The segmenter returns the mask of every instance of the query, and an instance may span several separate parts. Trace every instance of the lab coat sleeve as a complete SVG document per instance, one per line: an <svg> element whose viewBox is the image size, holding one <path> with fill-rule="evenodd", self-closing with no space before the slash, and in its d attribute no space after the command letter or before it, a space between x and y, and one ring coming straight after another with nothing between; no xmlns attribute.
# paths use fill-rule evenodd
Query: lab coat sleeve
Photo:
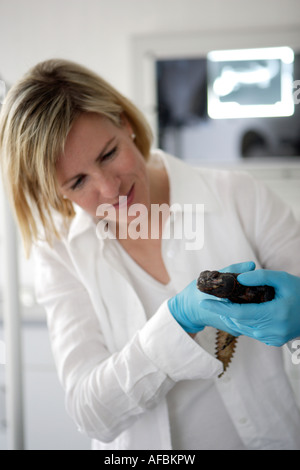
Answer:
<svg viewBox="0 0 300 470"><path fill-rule="evenodd" d="M262 183L247 175L237 177L232 187L238 190L238 194L235 196L238 212L246 233L250 242L255 249L262 268L273 270L284 271L300 277L300 223L293 214L292 209ZM285 369L295 395L297 402L300 408L300 371L299 364L294 359L297 353L295 352L294 341L300 338L295 338L295 340L288 342L282 349L285 365Z"/></svg>
<svg viewBox="0 0 300 470"><path fill-rule="evenodd" d="M235 198L239 216L244 227L245 232L249 240L256 252L258 260L263 268L272 270L285 271L296 276L300 276L300 221L296 219L290 207L286 204L263 184L247 175L240 175L239 178L235 178L233 186L237 191ZM286 346L290 347L290 343Z"/></svg>
<svg viewBox="0 0 300 470"><path fill-rule="evenodd" d="M62 246L58 245L57 250L51 250L47 247L37 249L35 254L36 262L36 289L38 301L45 307L52 350L59 377L65 392L67 410L80 430L95 439L105 442L110 442L133 423L143 413L156 405L179 380L214 377L221 372L222 364L207 353L183 331L171 315L165 302L151 319L140 329L122 350L114 352L108 351L98 320L90 300L88 292L73 272L70 262Z"/></svg>
<svg viewBox="0 0 300 470"><path fill-rule="evenodd" d="M259 260L262 267L266 269L285 271L300 277L300 223L295 217L290 207L285 203L263 183L243 173L234 179L233 189L235 204L246 234L250 242L255 249Z"/></svg>

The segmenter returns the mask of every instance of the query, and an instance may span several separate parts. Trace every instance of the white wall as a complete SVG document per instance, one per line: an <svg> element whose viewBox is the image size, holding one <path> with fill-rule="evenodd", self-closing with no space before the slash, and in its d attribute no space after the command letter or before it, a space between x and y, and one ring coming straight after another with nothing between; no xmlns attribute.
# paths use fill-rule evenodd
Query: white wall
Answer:
<svg viewBox="0 0 300 470"><path fill-rule="evenodd" d="M52 57L61 57L77 61L92 68L114 84L120 91L132 98L131 39L134 35L154 33L171 33L207 31L252 30L254 35L257 29L288 29L298 25L300 31L299 0L233 0L47 0L0 0L0 77L11 84L37 62Z"/></svg>

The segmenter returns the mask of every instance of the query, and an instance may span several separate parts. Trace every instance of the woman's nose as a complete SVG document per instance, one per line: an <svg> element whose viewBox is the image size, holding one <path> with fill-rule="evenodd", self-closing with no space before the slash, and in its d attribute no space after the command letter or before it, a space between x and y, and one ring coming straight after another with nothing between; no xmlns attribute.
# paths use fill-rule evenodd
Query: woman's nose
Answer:
<svg viewBox="0 0 300 470"><path fill-rule="evenodd" d="M95 188L99 191L101 198L109 199L115 199L118 197L121 183L120 178L116 176L109 173L97 172L95 180Z"/></svg>

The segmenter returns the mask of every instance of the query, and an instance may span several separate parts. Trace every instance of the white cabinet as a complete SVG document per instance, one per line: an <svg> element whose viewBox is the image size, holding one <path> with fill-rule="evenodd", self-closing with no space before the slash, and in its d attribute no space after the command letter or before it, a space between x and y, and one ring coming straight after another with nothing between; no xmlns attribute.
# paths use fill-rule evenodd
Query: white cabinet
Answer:
<svg viewBox="0 0 300 470"><path fill-rule="evenodd" d="M25 450L90 450L90 439L78 432L75 425L65 411L64 400L64 393L58 379L51 353L46 324L42 323L25 323L22 330L23 347L24 355L23 359L24 371L23 380L24 396ZM0 364L0 449L7 449L7 439L5 425L5 387L4 366Z"/></svg>

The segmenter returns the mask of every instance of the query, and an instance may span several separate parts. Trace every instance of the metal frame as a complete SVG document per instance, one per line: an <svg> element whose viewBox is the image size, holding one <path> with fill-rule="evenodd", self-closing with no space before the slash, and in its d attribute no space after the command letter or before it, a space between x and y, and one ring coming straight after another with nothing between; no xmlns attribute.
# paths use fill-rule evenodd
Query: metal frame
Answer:
<svg viewBox="0 0 300 470"><path fill-rule="evenodd" d="M19 297L19 273L18 244L16 226L7 201L2 188L2 194L1 216L2 220L2 261L3 293L4 335L6 350L6 363L5 368L6 390L6 405L8 450L24 450L24 429L23 396L23 369L22 358L21 313Z"/></svg>

